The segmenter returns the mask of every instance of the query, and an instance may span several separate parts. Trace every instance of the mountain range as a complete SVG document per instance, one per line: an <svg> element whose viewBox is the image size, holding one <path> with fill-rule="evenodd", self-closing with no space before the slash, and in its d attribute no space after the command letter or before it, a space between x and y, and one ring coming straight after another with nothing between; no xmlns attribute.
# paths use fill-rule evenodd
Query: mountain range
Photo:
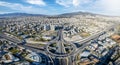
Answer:
<svg viewBox="0 0 120 65"><path fill-rule="evenodd" d="M26 16L36 16L49 17L71 17L77 15L84 15L82 16L87 15L94 16L99 15L101 14L97 14L86 12L73 12L71 13L66 13L58 15L50 15L38 14L34 14L22 13L10 13L4 14L0 14L0 17L13 17ZM102 15L100 16L104 16L106 15Z"/></svg>

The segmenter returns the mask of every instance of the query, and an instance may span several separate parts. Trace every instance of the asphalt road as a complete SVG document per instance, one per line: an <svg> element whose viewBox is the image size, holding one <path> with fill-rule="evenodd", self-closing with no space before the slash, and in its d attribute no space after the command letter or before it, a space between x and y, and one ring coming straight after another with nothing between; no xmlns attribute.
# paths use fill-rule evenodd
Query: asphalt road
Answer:
<svg viewBox="0 0 120 65"><path fill-rule="evenodd" d="M15 38L11 37L8 36L3 33L0 33L0 37L4 38L10 41L17 43L21 43L21 41Z"/></svg>
<svg viewBox="0 0 120 65"><path fill-rule="evenodd" d="M9 37L9 36L4 35L6 34L0 34L0 38L1 37L12 42L16 43L16 45L20 46L33 51L34 52L38 53L36 54L40 54L40 53L45 55L47 60L47 61L46 61L48 65L52 65L50 64L54 65L53 61L50 56L47 55L44 51L45 50L40 50L42 49L34 47L27 45L23 45L19 44L22 42L18 40L19 39ZM47 62L48 60L50 62Z"/></svg>
<svg viewBox="0 0 120 65"><path fill-rule="evenodd" d="M90 44L86 42L88 42L93 39L94 39L98 37L102 34L106 32L115 27L116 26L111 26L111 27L104 30L89 37L80 41L79 43L82 44L82 47L78 48L77 51L72 52L72 54L68 55L70 54L66 54L65 57L75 56L76 54L81 53L84 48L88 45ZM14 38L12 38L3 34L0 34L0 37L4 38L15 43L20 43L22 42ZM24 47L34 51L35 52L43 53L43 54L47 55L49 54L44 51L41 51L40 49L28 46L22 46ZM62 40L63 42L63 38L60 32L58 35L58 38L54 39L53 41L57 40L61 41ZM63 44L61 44L57 46L61 48L59 48L60 53L64 53L64 49L62 48L64 48ZM67 63L68 62L64 59L59 61L60 63L60 65L66 65ZM54 55L53 56L57 57L57 56L60 57L61 58L65 56L59 55L55 56L57 55L52 54ZM52 55L48 56L51 57L51 56ZM69 61L72 59L68 60ZM49 61L52 62L54 61ZM55 64L55 61L54 62Z"/></svg>
<svg viewBox="0 0 120 65"><path fill-rule="evenodd" d="M56 38L59 38L55 41L58 41L57 44L58 49L57 52L63 54L65 54L66 53L64 45L63 37L62 30L59 30L58 33L58 37Z"/></svg>

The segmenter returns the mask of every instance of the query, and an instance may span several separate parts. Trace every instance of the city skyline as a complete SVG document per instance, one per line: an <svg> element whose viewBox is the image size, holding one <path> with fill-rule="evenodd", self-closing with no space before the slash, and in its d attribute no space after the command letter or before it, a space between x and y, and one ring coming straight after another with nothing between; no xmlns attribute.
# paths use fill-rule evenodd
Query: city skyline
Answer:
<svg viewBox="0 0 120 65"><path fill-rule="evenodd" d="M86 0L33 0L0 0L0 65L120 65L120 22L119 1L117 0Z"/></svg>
<svg viewBox="0 0 120 65"><path fill-rule="evenodd" d="M54 15L66 13L75 12L81 11L84 12L90 12L100 14L109 15L116 16L120 16L120 11L119 13L120 7L119 9L120 3L120 1L118 0L69 0L65 1L61 0L16 0L18 1L14 0L0 0L0 14L9 13L24 13L39 14Z"/></svg>

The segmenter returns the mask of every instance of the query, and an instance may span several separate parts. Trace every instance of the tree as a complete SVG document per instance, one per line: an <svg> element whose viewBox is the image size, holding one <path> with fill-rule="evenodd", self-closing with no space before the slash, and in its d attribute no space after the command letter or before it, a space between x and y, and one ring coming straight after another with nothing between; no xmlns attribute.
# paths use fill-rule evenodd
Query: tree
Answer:
<svg viewBox="0 0 120 65"><path fill-rule="evenodd" d="M0 39L0 47L3 43Z"/></svg>

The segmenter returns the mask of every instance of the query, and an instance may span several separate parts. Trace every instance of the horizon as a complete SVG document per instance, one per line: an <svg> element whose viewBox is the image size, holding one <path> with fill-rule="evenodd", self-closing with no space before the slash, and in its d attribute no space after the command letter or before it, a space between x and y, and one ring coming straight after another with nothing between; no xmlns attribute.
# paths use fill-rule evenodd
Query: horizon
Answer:
<svg viewBox="0 0 120 65"><path fill-rule="evenodd" d="M8 14L30 14L43 15L54 15L52 16L56 15L59 15L72 13L87 13L96 14L98 13L89 12L77 11L73 12L68 12L64 13L52 14L47 14L35 13L31 13L21 12L17 12L5 13L0 13L1 15ZM103 14L97 14L100 15L105 15Z"/></svg>
<svg viewBox="0 0 120 65"><path fill-rule="evenodd" d="M65 1L61 0L48 0L50 1L46 0L25 0L27 1L21 0L17 0L19 1L13 0L0 0L0 14L18 13L22 13L35 14L52 15L58 15L66 13L79 12L88 12L92 13L105 15L112 16L120 16L120 11L119 13L120 7L119 9L120 3L120 1L118 0L110 0L112 1L106 0L96 0L98 1L94 0L69 0Z"/></svg>
<svg viewBox="0 0 120 65"><path fill-rule="evenodd" d="M49 16L57 16L65 14L77 13L81 12L82 13L88 13L96 15L108 16L113 17L120 17L120 16L114 15L109 15L96 13L91 12L87 12L77 11L75 12L70 12L57 14L39 14L29 13L21 12L17 12L5 13L0 13L0 15L4 15L2 16L6 15L4 16L11 14L10 16L13 14L20 14L18 15L24 14L33 15L37 15L40 16L38 15Z"/></svg>

